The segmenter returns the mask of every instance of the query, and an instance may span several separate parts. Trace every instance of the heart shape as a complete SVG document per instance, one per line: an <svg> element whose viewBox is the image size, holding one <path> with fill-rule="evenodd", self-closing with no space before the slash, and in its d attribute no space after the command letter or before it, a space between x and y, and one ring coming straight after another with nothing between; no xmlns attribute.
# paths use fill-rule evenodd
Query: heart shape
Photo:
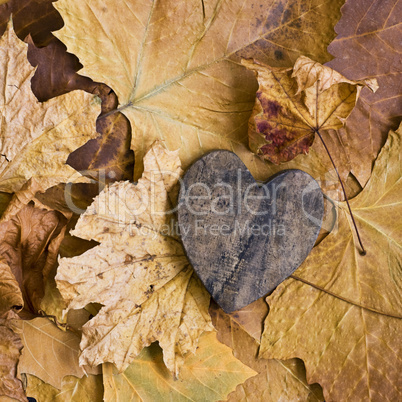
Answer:
<svg viewBox="0 0 402 402"><path fill-rule="evenodd" d="M179 227L185 249L189 259L198 275L216 302L228 313L240 309L268 293L295 271L311 251L320 230L324 212L323 195L316 181L308 174L300 170L285 170L272 177L261 186L256 182L245 165L234 153L227 151L215 151L206 155L194 163L187 171L181 183L178 211Z"/></svg>

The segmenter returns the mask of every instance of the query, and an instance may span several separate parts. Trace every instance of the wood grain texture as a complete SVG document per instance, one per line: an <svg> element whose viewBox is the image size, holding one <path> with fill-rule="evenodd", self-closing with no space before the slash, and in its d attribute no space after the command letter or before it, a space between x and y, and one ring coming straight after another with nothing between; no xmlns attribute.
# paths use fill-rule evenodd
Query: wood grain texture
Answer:
<svg viewBox="0 0 402 402"><path fill-rule="evenodd" d="M308 174L299 170L288 170L280 172L265 183L257 183L246 167L234 153L226 151L215 151L198 160L187 171L181 184L178 212L180 233L187 254L195 270L214 299L227 313L240 309L271 291L294 271L306 258L313 246L321 226L323 215L323 195L316 181Z"/></svg>

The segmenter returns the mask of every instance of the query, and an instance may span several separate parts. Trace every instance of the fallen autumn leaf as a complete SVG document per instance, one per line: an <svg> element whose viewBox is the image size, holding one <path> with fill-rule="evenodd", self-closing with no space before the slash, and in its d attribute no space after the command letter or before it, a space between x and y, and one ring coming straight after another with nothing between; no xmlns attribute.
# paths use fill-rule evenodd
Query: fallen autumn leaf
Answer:
<svg viewBox="0 0 402 402"><path fill-rule="evenodd" d="M164 361L169 369L177 376L185 354L195 351L201 332L213 330L208 313L209 295L194 274L175 231L166 231L174 225L175 218L169 211L173 209L177 194L178 180L181 174L181 164L177 151L165 151L160 144L155 144L144 158L145 170L137 185L127 182L119 182L106 187L84 214L80 218L72 234L88 240L95 240L102 244L77 257L60 259L56 282L61 294L68 304L68 309L82 308L93 301L104 305L97 316L84 325L81 346L80 364L96 365L105 362L112 362L123 372L143 348L158 340L164 352Z"/></svg>

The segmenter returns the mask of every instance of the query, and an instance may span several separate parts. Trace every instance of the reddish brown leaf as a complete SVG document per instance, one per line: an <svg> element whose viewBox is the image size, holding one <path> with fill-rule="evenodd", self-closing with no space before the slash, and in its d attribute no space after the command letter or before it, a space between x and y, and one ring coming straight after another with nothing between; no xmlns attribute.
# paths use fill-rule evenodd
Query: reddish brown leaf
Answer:
<svg viewBox="0 0 402 402"><path fill-rule="evenodd" d="M292 69L286 68L276 68L251 60L243 60L242 64L256 73L259 85L253 112L249 121L249 144L252 151L276 164L289 161L302 153L306 154L313 142L316 132L320 131L340 128L353 109L362 87L367 86L374 91L378 88L376 80L358 81L352 81L330 68L322 65L304 56L300 56Z"/></svg>
<svg viewBox="0 0 402 402"><path fill-rule="evenodd" d="M77 57L67 52L66 47L59 40L54 37L49 40L49 44L43 48L36 47L30 35L25 39L28 44L28 60L37 69L34 76L31 81L32 90L39 101L43 102L49 99L66 93L76 89L82 89L93 93L96 85L91 79L77 74L77 71L82 67Z"/></svg>
<svg viewBox="0 0 402 402"><path fill-rule="evenodd" d="M127 118L120 112L109 113L117 108L118 102L115 93L109 89L106 85L99 85L96 89L102 99L102 114L97 121L97 132L102 133L99 137L89 141L83 146L70 154L67 163L83 174L96 180L104 184L124 180L133 180L134 152L130 149L131 139L131 127Z"/></svg>

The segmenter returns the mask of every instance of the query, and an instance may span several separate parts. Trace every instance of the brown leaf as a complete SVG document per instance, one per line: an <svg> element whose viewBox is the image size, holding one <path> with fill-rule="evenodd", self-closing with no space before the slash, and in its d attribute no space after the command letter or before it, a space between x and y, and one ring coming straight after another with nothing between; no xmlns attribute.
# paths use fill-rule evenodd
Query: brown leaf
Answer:
<svg viewBox="0 0 402 402"><path fill-rule="evenodd" d="M97 85L90 79L82 76L76 73L82 67L77 57L67 52L66 47L59 40L54 37L50 40L47 46L39 48L35 45L30 35L26 40L28 44L28 59L32 66L37 67L31 82L33 92L39 101L43 102L77 89L82 89L93 94Z"/></svg>
<svg viewBox="0 0 402 402"><path fill-rule="evenodd" d="M348 119L344 128L338 130L338 135L342 140L344 157L352 172L363 188L366 184L371 174L373 163L385 141L390 129L397 129L401 119L401 103L402 99L400 55L400 38L402 34L401 30L400 17L402 10L402 2L398 0L384 2L380 0L369 1L355 0L347 0L342 9L342 17L335 28L338 35L327 49L335 58L327 64L349 78L355 80L370 78L377 78L380 89L375 93L367 90L363 90L354 110Z"/></svg>
<svg viewBox="0 0 402 402"><path fill-rule="evenodd" d="M215 303L210 309L213 323L218 332L218 339L232 349L235 357L239 359L245 364L257 371L258 375L250 378L242 384L238 386L234 392L229 395L228 401L254 401L275 402L283 400L286 401L323 401L322 391L318 385L316 384L310 386L307 384L305 371L303 363L298 359L294 359L286 361L257 359L259 342L248 334L244 327L235 322L231 316L224 313Z"/></svg>
<svg viewBox="0 0 402 402"><path fill-rule="evenodd" d="M63 238L68 218L59 212L36 207L26 196L27 192L23 190L15 194L0 224L0 254L9 268L9 284L15 288L16 283L21 290L24 302L24 313L38 314L41 307L41 301L44 295L45 285L51 271L57 263L58 248ZM14 298L20 299L19 292L15 292ZM2 293L1 303L3 304L5 300ZM2 287L7 283L1 280Z"/></svg>
<svg viewBox="0 0 402 402"><path fill-rule="evenodd" d="M396 132L390 132L388 140L377 159L369 182L360 194L349 202L367 252L366 256L360 256L345 203L338 203L338 228L327 236L313 251L292 277L281 284L267 300L270 306L261 343L260 356L268 358L285 359L296 356L302 358L306 365L308 382L319 382L323 388L326 401L351 400L371 400L392 401L401 399L402 382L400 374L402 367L400 357L402 352L399 334L402 329L402 304L400 295L402 291L402 227L401 220L396 218L402 215L401 186L402 127Z"/></svg>
<svg viewBox="0 0 402 402"><path fill-rule="evenodd" d="M0 319L12 309L18 312L24 307L24 303L21 291L18 283L8 264L3 261L0 261L0 302Z"/></svg>
<svg viewBox="0 0 402 402"><path fill-rule="evenodd" d="M182 170L177 151L167 151L159 144L155 144L147 154L144 162L146 167L143 176L136 185L129 182L117 182L105 188L79 220L72 234L85 239L98 241L100 245L77 257L60 259L56 282L70 309L81 308L92 302L100 303L104 306L97 315L83 327L80 363L94 365L104 362L114 362L120 371L124 370L145 347L158 340L164 351L164 361L168 368L177 375L186 353L195 351L201 332L213 330L208 313L209 295L194 275L177 235L175 219L170 211L175 205L179 180Z"/></svg>
<svg viewBox="0 0 402 402"><path fill-rule="evenodd" d="M102 91L107 94L103 95L102 108L103 115L97 119L97 132L101 134L99 137L89 141L82 147L71 153L67 161L68 164L87 176L92 178L101 183L105 184L123 180L133 180L134 152L130 149L131 139L131 128L128 120L121 112L108 113L116 108L118 103L116 95L107 86L99 87L95 91Z"/></svg>
<svg viewBox="0 0 402 402"><path fill-rule="evenodd" d="M26 397L20 380L16 378L17 366L23 346L20 338L8 325L7 320L0 320L0 399L3 400L3 397L7 397L13 400L15 399L19 401L26 402L28 401Z"/></svg>
<svg viewBox="0 0 402 402"><path fill-rule="evenodd" d="M50 32L60 29L63 25L63 21L59 14L55 9L52 3L56 0L9 0L8 3L0 6L0 36L4 33L11 15L12 15L13 23L16 33L22 41L29 35L31 35L35 43L40 46L44 46L51 40L53 36Z"/></svg>
<svg viewBox="0 0 402 402"><path fill-rule="evenodd" d="M287 68L283 69L275 68L248 60L243 60L242 64L256 73L259 84L254 109L249 121L249 144L252 151L276 164L289 161L301 153L307 153L314 140L316 132L326 130L340 128L351 112L357 100L362 86L366 85L375 91L377 87L375 82L364 82L350 81L335 71L304 56L300 56L292 69Z"/></svg>

